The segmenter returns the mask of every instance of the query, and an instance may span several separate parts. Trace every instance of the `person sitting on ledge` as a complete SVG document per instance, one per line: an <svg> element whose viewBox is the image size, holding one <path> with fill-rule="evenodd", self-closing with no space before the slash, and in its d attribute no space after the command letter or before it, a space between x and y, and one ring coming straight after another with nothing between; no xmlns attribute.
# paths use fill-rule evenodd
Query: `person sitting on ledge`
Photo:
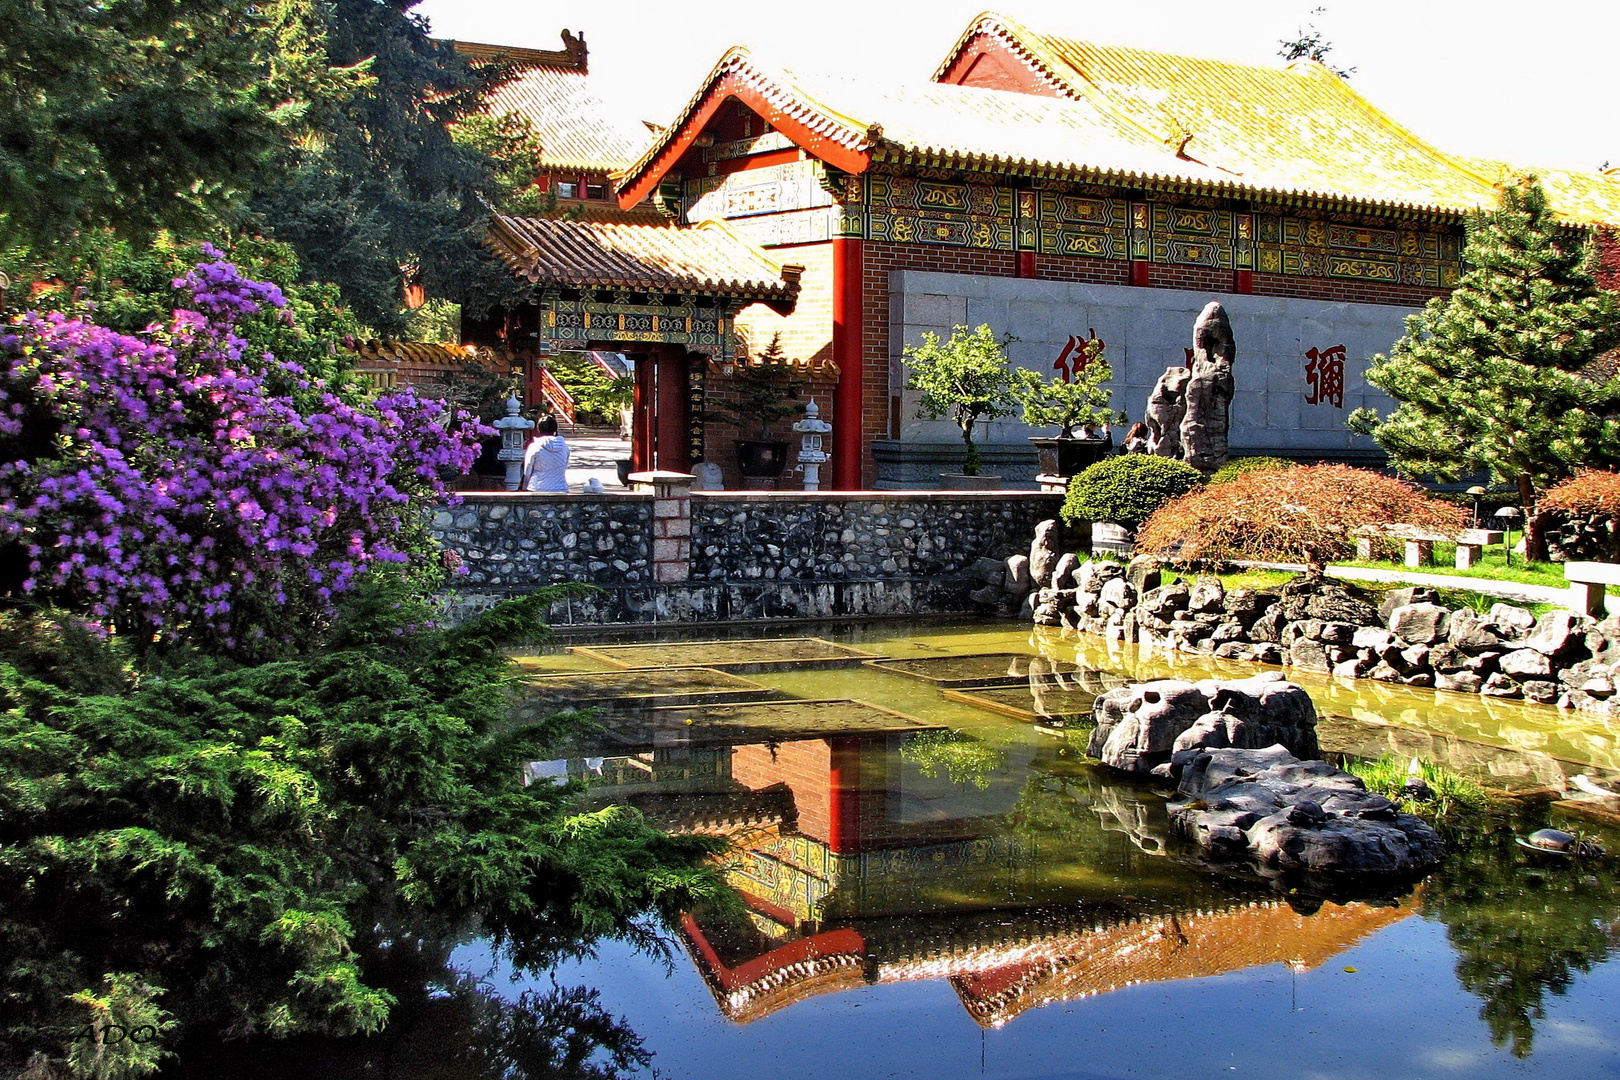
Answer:
<svg viewBox="0 0 1620 1080"><path fill-rule="evenodd" d="M530 492L565 493L569 491L566 473L571 451L559 431L555 416L544 416L537 421L534 436L526 448L520 490Z"/></svg>
<svg viewBox="0 0 1620 1080"><path fill-rule="evenodd" d="M1145 422L1137 422L1126 432L1121 449L1121 453L1127 454L1148 453L1149 430Z"/></svg>

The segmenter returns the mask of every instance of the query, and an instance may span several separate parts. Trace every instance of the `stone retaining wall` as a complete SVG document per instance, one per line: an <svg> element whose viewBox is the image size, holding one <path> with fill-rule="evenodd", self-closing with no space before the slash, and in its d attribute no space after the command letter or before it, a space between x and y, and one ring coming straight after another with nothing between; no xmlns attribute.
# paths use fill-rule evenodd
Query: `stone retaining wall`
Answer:
<svg viewBox="0 0 1620 1080"><path fill-rule="evenodd" d="M468 495L460 506L435 512L431 525L434 538L459 554L467 571L461 582L463 588L519 593L538 586L571 581L592 581L606 586L650 582L653 500L650 495L604 496L503 493Z"/></svg>
<svg viewBox="0 0 1620 1080"><path fill-rule="evenodd" d="M996 551L1004 556L1022 548L1038 521L1060 503L1055 497L1021 493L909 495L772 493L768 494L694 494L692 577L716 580L878 580L897 577L924 579L963 576L977 559Z"/></svg>
<svg viewBox="0 0 1620 1080"><path fill-rule="evenodd" d="M431 527L436 538L459 555L467 572L456 585L455 609L463 614L544 585L572 581L596 584L602 591L557 605L552 614L553 625L726 621L788 617L825 618L972 612L973 568L1023 549L1037 522L1054 514L1062 497L1034 492L911 493L834 492L690 493L673 476L661 475L657 494L597 495L470 493L460 506L435 512Z"/></svg>

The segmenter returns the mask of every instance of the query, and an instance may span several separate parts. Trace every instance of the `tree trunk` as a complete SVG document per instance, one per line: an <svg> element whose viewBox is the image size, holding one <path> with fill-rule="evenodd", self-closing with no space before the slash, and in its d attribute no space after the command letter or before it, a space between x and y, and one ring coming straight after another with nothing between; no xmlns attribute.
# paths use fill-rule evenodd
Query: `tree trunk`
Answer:
<svg viewBox="0 0 1620 1080"><path fill-rule="evenodd" d="M1525 557L1528 562L1548 562L1546 534L1551 514L1535 511L1536 500L1532 479L1528 473L1521 473L1518 478L1518 486L1524 518Z"/></svg>
<svg viewBox="0 0 1620 1080"><path fill-rule="evenodd" d="M965 447L963 465L963 474L969 476L978 476L979 455L973 441L974 420L970 418L959 425Z"/></svg>

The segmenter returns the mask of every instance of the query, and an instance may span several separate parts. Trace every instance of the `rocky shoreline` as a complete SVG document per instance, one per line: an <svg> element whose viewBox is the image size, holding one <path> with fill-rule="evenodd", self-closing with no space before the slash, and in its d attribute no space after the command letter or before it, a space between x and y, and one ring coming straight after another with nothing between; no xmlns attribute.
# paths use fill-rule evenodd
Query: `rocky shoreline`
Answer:
<svg viewBox="0 0 1620 1080"><path fill-rule="evenodd" d="M1553 611L1539 617L1516 605L1496 603L1487 612L1442 606L1432 588L1401 588L1374 595L1330 579L1303 575L1275 590L1225 589L1215 576L1200 576L1192 584L1160 582L1164 572L1154 559L1139 556L1127 564L1058 551L1056 520L1039 524L1029 555L1013 555L1002 563L982 559L978 570L984 585L972 598L999 613L1167 650L1280 665L1340 676L1530 701L1612 715L1620 709L1615 687L1620 675L1620 616L1599 622L1577 612Z"/></svg>

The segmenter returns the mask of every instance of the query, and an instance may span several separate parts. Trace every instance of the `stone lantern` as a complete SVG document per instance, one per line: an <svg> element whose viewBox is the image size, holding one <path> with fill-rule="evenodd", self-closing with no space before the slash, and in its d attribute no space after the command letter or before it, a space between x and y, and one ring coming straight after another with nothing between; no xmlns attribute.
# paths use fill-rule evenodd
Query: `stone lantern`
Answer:
<svg viewBox="0 0 1620 1080"><path fill-rule="evenodd" d="M791 425L794 431L801 434L801 446L796 457L804 471L803 485L805 491L819 491L819 466L829 460L830 455L822 449L823 436L831 432L833 426L828 422L819 419L819 409L812 398L806 406L804 419Z"/></svg>
<svg viewBox="0 0 1620 1080"><path fill-rule="evenodd" d="M517 491L520 485L522 465L525 451L526 433L535 426L535 422L520 416L521 405L514 395L506 400L506 415L494 422L494 427L500 432L502 444L497 456L499 460L506 463L505 489L509 491Z"/></svg>

